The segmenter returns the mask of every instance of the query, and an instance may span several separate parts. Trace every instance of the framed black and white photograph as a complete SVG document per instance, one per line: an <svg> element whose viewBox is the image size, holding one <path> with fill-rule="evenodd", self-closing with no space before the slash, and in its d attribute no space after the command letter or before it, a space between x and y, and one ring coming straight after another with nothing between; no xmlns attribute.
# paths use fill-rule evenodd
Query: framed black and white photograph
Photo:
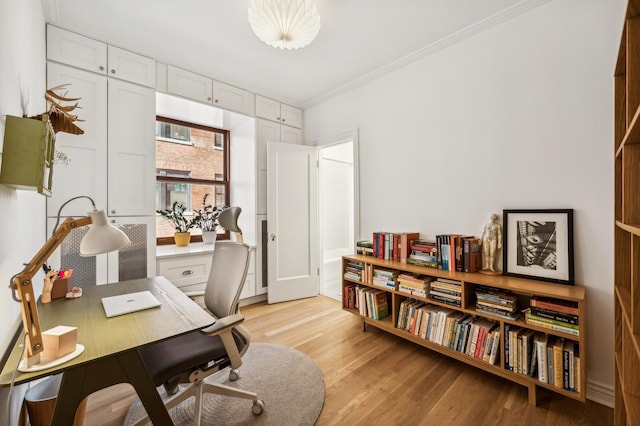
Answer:
<svg viewBox="0 0 640 426"><path fill-rule="evenodd" d="M573 285L574 281L573 248L573 209L548 209L546 210L503 210L503 217L504 222L503 231L504 242L503 247L503 266L505 275L536 279L564 284Z"/></svg>

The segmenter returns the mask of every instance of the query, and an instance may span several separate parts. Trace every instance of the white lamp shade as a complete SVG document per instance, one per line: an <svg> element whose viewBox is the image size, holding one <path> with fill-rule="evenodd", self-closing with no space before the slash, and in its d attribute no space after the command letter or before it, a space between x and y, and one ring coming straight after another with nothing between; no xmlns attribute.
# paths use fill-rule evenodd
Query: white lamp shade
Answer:
<svg viewBox="0 0 640 426"><path fill-rule="evenodd" d="M89 230L82 240L80 246L80 256L91 256L116 250L128 246L131 242L124 232L108 223L107 217L104 209L87 213L92 221Z"/></svg>
<svg viewBox="0 0 640 426"><path fill-rule="evenodd" d="M320 17L313 0L251 0L248 12L248 19L252 29L260 40L273 47L290 50L304 47L311 43L318 35L320 28Z"/></svg>

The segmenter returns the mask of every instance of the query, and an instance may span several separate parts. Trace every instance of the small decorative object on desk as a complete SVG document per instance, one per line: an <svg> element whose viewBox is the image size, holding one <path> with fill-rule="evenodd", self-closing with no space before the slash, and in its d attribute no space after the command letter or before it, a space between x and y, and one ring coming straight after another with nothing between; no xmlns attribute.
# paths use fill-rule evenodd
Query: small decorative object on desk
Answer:
<svg viewBox="0 0 640 426"><path fill-rule="evenodd" d="M485 225L481 236L478 242L482 249L482 269L478 272L490 275L497 275L501 274L496 270L497 251L502 248L502 228L500 224L496 223L498 218L497 214L491 214L490 218L490 222Z"/></svg>

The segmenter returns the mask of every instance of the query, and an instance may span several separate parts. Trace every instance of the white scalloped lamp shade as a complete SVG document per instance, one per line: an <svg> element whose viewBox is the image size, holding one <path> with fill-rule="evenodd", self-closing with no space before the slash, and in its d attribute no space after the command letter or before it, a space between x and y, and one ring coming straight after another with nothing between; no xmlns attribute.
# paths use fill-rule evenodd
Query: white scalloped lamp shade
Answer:
<svg viewBox="0 0 640 426"><path fill-rule="evenodd" d="M94 256L98 254L110 252L127 246L131 244L130 240L123 231L109 224L106 214L104 210L88 212L88 216L93 220L89 230L81 241L80 248L80 256Z"/></svg>
<svg viewBox="0 0 640 426"><path fill-rule="evenodd" d="M273 47L290 50L304 47L311 43L318 35L320 28L320 17L313 0L250 0L248 19L252 29L260 40Z"/></svg>

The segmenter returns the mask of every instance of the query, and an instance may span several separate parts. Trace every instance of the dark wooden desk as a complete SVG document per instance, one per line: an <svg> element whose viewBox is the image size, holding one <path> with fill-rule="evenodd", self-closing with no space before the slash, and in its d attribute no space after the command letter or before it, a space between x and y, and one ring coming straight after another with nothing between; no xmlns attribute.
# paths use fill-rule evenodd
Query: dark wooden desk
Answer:
<svg viewBox="0 0 640 426"><path fill-rule="evenodd" d="M91 287L83 289L83 296L77 299L56 299L52 303L38 306L43 331L58 325L78 327L78 343L84 345L85 351L75 359L52 369L31 373L18 373L15 383L19 384L58 373L64 373L53 418L53 425L72 425L76 409L82 400L95 391L123 382L132 384L155 425L173 424L156 389L142 364L137 348L205 327L213 323L212 317L164 277L153 277ZM163 306L107 319L100 301L103 297L135 292L149 290L159 299ZM0 386L9 386L14 369L22 357L22 339L19 339L0 375Z"/></svg>

